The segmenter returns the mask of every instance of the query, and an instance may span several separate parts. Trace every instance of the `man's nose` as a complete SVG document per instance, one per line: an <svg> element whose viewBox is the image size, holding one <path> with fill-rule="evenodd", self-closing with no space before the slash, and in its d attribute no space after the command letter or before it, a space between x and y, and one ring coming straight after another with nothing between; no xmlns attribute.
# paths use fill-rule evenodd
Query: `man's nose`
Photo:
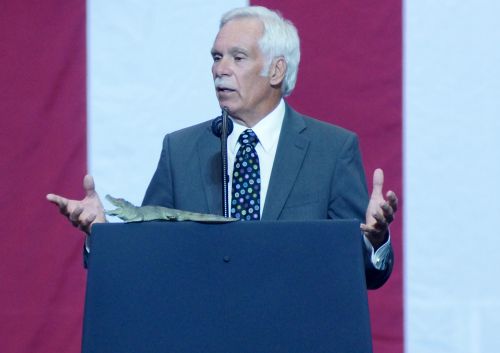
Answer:
<svg viewBox="0 0 500 353"><path fill-rule="evenodd" d="M220 60L214 63L214 74L216 77L227 76L231 75L232 71L230 61L226 58L221 58Z"/></svg>

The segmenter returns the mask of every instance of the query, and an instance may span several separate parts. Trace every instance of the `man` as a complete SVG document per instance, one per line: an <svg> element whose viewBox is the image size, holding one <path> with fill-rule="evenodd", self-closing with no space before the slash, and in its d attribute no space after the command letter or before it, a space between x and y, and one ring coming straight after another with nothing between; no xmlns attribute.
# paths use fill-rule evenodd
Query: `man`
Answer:
<svg viewBox="0 0 500 353"><path fill-rule="evenodd" d="M283 220L335 219L366 218L361 228L365 241L365 271L368 288L377 288L386 281L392 271L392 253L387 226L393 219L397 206L397 197L392 191L388 192L386 201L382 195L383 172L376 169L373 179L373 192L368 203L366 183L356 136L347 130L306 117L294 111L282 98L293 92L300 58L299 39L295 27L278 14L263 7L246 7L228 12L222 18L219 31L212 48L213 65L212 70L217 98L221 107L227 109L234 123L234 130L228 139L228 151L231 198L231 215L244 219ZM146 192L143 204L156 205L198 212L221 214L221 172L219 152L220 140L211 133L210 121L169 134L165 137L158 167ZM93 180L89 175L84 178L85 199L78 201L51 194L47 195L48 200L56 204L72 223L89 234L92 224L106 221L102 204L95 190Z"/></svg>

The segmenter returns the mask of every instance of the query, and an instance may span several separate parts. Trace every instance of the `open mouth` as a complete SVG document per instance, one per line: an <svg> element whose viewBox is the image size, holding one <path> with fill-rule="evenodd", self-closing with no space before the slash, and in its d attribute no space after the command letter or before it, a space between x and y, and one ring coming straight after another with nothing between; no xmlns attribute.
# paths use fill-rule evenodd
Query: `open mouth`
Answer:
<svg viewBox="0 0 500 353"><path fill-rule="evenodd" d="M216 87L216 91L218 92L225 93L230 93L235 91L236 90L226 87L225 87L219 86L221 87Z"/></svg>

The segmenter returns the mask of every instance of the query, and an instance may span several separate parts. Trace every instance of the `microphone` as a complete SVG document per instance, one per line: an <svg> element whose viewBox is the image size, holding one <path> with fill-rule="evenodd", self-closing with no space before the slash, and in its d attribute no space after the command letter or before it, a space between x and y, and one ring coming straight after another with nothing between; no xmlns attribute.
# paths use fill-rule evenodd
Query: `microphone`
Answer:
<svg viewBox="0 0 500 353"><path fill-rule="evenodd" d="M212 127L211 125L212 133L221 139L223 127L224 114L226 115L227 127L227 136L229 136L232 132L234 127L231 119L227 119L227 108L222 109L222 115L215 118L212 122Z"/></svg>
<svg viewBox="0 0 500 353"><path fill-rule="evenodd" d="M222 181L222 204L223 214L225 218L229 217L229 206L228 183L229 177L228 172L227 149L227 137L233 130L233 124L232 120L228 118L228 111L227 107L223 107L222 111L222 115L218 117L212 121L212 131L215 136L220 137L221 141Z"/></svg>

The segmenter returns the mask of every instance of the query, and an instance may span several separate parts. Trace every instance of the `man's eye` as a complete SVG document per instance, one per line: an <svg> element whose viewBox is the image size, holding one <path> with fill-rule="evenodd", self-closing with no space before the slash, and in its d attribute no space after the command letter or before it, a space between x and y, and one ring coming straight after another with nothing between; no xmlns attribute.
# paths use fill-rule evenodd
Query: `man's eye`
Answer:
<svg viewBox="0 0 500 353"><path fill-rule="evenodd" d="M213 55L213 61L216 62L221 60L221 56L219 55Z"/></svg>
<svg viewBox="0 0 500 353"><path fill-rule="evenodd" d="M235 59L235 61L241 61L245 58L242 56L236 56Z"/></svg>

